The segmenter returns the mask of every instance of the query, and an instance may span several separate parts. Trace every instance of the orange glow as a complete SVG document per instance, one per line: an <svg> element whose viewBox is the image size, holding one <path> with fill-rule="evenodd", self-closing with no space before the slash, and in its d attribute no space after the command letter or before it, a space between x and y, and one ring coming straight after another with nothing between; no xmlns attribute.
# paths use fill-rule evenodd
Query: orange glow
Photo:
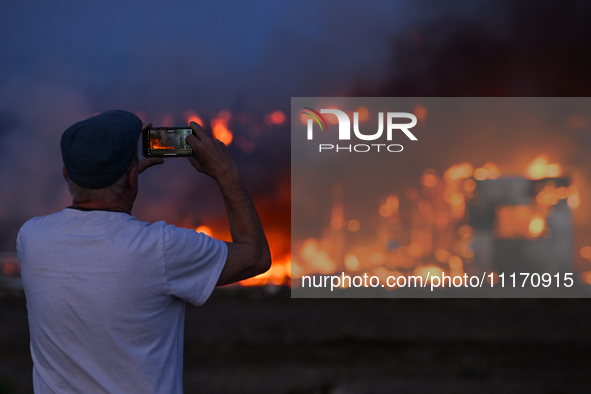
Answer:
<svg viewBox="0 0 591 394"><path fill-rule="evenodd" d="M389 196L384 204L380 206L379 211L379 212L382 217L387 217L398 211L399 205L399 200L397 196L396 195L392 195L390 196Z"/></svg>
<svg viewBox="0 0 591 394"><path fill-rule="evenodd" d="M359 122L363 122L367 120L369 116L369 113L367 108L362 106L362 107L357 108L356 112L358 113L358 118Z"/></svg>
<svg viewBox="0 0 591 394"><path fill-rule="evenodd" d="M472 228L470 225L462 225L458 230L458 234L463 238L468 238L472 236L473 229Z"/></svg>
<svg viewBox="0 0 591 394"><path fill-rule="evenodd" d="M423 277L423 279L426 279L435 276L439 276L439 278L444 271L440 268L436 266L432 265L427 265L429 266L419 267L414 270L414 274Z"/></svg>
<svg viewBox="0 0 591 394"><path fill-rule="evenodd" d="M463 163L452 166L444 173L444 179L449 183L458 180L467 178L471 176L473 172L473 168L471 164L467 163Z"/></svg>
<svg viewBox="0 0 591 394"><path fill-rule="evenodd" d="M291 277L291 273L292 263L289 259L284 261L273 262L271 268L266 272L257 276L244 280L240 282L241 285L250 286L259 286L271 283L275 285L282 285L286 283Z"/></svg>
<svg viewBox="0 0 591 394"><path fill-rule="evenodd" d="M526 171L526 178L537 180L535 179L552 178L559 177L562 172L561 167L557 164L549 164L547 156L543 155L536 157L528 167Z"/></svg>
<svg viewBox="0 0 591 394"><path fill-rule="evenodd" d="M417 244L411 244L408 248L408 252L410 256L417 258L421 256L423 251L421 245Z"/></svg>
<svg viewBox="0 0 591 394"><path fill-rule="evenodd" d="M581 275L583 279L587 284L591 284L591 271L586 271L588 272L585 272Z"/></svg>
<svg viewBox="0 0 591 394"><path fill-rule="evenodd" d="M338 119L336 115L327 113L328 114L323 114L325 119L327 123L335 125L338 124ZM329 106L325 108L328 109L339 109L334 106Z"/></svg>
<svg viewBox="0 0 591 394"><path fill-rule="evenodd" d="M434 258L435 256L436 260L440 262L440 263L444 263L448 261L450 256L450 255L446 250L442 249L436 249L434 253Z"/></svg>
<svg viewBox="0 0 591 394"><path fill-rule="evenodd" d="M545 220L540 216L534 216L530 222L529 227L529 234L534 237L540 236L543 230L544 230L545 224Z"/></svg>
<svg viewBox="0 0 591 394"><path fill-rule="evenodd" d="M419 104L414 107L413 112L419 122L420 122L426 119L427 117L427 111L426 107L420 104Z"/></svg>
<svg viewBox="0 0 591 394"><path fill-rule="evenodd" d="M202 233L211 237L213 236L212 230L208 226L204 226L204 225L195 229L196 231L197 232Z"/></svg>
<svg viewBox="0 0 591 394"><path fill-rule="evenodd" d="M436 186L437 182L437 178L435 175L431 174L424 174L421 178L421 184L422 184L427 187L432 187Z"/></svg>
<svg viewBox="0 0 591 394"><path fill-rule="evenodd" d="M455 206L459 206L463 204L464 200L464 199L461 193L453 193L450 198L450 204Z"/></svg>
<svg viewBox="0 0 591 394"><path fill-rule="evenodd" d="M375 253L373 253L370 257L370 262L375 265L380 265L384 263L385 258L384 254L377 252Z"/></svg>
<svg viewBox="0 0 591 394"><path fill-rule="evenodd" d="M397 211L399 207L399 200L397 196L396 195L392 195L387 198L386 205L392 209L393 211Z"/></svg>
<svg viewBox="0 0 591 394"><path fill-rule="evenodd" d="M582 115L569 115L566 120L566 124L570 127L583 129L587 127L588 125L587 119Z"/></svg>
<svg viewBox="0 0 591 394"><path fill-rule="evenodd" d="M386 204L382 205L381 205L379 209L379 212L382 217L387 217L391 215L392 213L392 209Z"/></svg>
<svg viewBox="0 0 591 394"><path fill-rule="evenodd" d="M214 137L219 140L227 146L231 143L233 139L233 135L231 131L227 127L227 119L224 117L220 117L213 119L212 124L211 122Z"/></svg>
<svg viewBox="0 0 591 394"><path fill-rule="evenodd" d="M476 184L474 180L470 178L466 179L465 179L463 183L463 187L467 192L471 192L475 190L476 188Z"/></svg>
<svg viewBox="0 0 591 394"><path fill-rule="evenodd" d="M451 256L449 259L448 263L451 269L455 271L459 271L463 269L463 264L462 259L458 256Z"/></svg>
<svg viewBox="0 0 591 394"><path fill-rule="evenodd" d="M475 254L473 247L475 231L469 224L467 214L468 204L479 204L479 200L488 198L478 189L481 181L498 179L501 174L498 166L490 161L475 169L469 162L460 162L451 166L439 176L433 169L426 169L411 188L403 189L405 198L392 193L382 195L371 214L353 219L345 215L343 186L333 188L332 216L317 239L309 239L295 247L299 250L292 263L293 275L339 274L341 270L373 274L380 277L389 275L398 276L420 275L424 278L448 271L450 275L461 275L478 271L479 267L472 264ZM566 180L548 179L531 183L536 193L527 205L495 205L494 236L498 239L523 239L530 240L540 237L550 238L552 234L546 220L552 213L556 204L567 199L570 207L580 206L580 194L575 186L562 186ZM541 155L531 168L534 175L550 178L561 176L562 170L559 164L551 163ZM580 249L579 263L591 261L591 243ZM492 279L487 275L486 280L497 284L499 277L495 272ZM360 222L364 223L364 232L360 231ZM538 169L541 162L543 171Z"/></svg>
<svg viewBox="0 0 591 394"><path fill-rule="evenodd" d="M314 255L308 261L309 265L313 272L317 272L323 274L328 274L333 273L336 269L336 265L329 257L326 251L318 250L314 251Z"/></svg>
<svg viewBox="0 0 591 394"><path fill-rule="evenodd" d="M481 181L486 180L488 177L488 172L486 169L482 168L477 168L476 170L475 168L473 175L474 179Z"/></svg>
<svg viewBox="0 0 591 394"><path fill-rule="evenodd" d="M302 112L300 114L300 121L302 125L307 125L307 123L308 119L312 120L312 118L308 115Z"/></svg>
<svg viewBox="0 0 591 394"><path fill-rule="evenodd" d="M580 255L584 258L590 260L591 260L591 246L583 246L580 250Z"/></svg>
<svg viewBox="0 0 591 394"><path fill-rule="evenodd" d="M355 255L351 254L347 254L344 260L346 268L352 271L357 271L360 267L360 262L358 258Z"/></svg>
<svg viewBox="0 0 591 394"><path fill-rule="evenodd" d="M156 139L150 139L150 149L175 149L174 147L170 146L164 146L162 145L160 140Z"/></svg>
<svg viewBox="0 0 591 394"><path fill-rule="evenodd" d="M191 122L194 122L204 127L204 124L202 120L198 115L196 112L189 110L183 113L188 126Z"/></svg>
<svg viewBox="0 0 591 394"><path fill-rule="evenodd" d="M286 119L285 115L282 111L278 110L273 112L272 112L265 115L264 119L265 123L269 126L274 125L280 125L284 123Z"/></svg>
<svg viewBox="0 0 591 394"><path fill-rule="evenodd" d="M6 276L10 276L15 274L17 270L17 268L16 264L12 263L5 263L4 266L4 273Z"/></svg>
<svg viewBox="0 0 591 394"><path fill-rule="evenodd" d="M219 112L217 117L223 119L227 121L225 122L229 122L232 117L232 113L229 110L225 109Z"/></svg>
<svg viewBox="0 0 591 394"><path fill-rule="evenodd" d="M486 276L486 279L489 284L495 285L499 281L499 277L497 273L493 272L492 273L492 282L491 280L491 276L489 275Z"/></svg>
<svg viewBox="0 0 591 394"><path fill-rule="evenodd" d="M580 196L577 187L573 185L573 186L569 187L568 191L569 195L567 200L567 204L568 204L570 208L578 208L580 205Z"/></svg>
<svg viewBox="0 0 591 394"><path fill-rule="evenodd" d="M544 219L533 211L528 205L507 205L505 206L498 206L496 212L495 233L498 238L523 238L536 237L540 235L544 229L545 223Z"/></svg>
<svg viewBox="0 0 591 394"><path fill-rule="evenodd" d="M344 207L342 203L343 202L338 202L333 205L331 216L330 227L333 230L339 230L343 228L344 226Z"/></svg>
<svg viewBox="0 0 591 394"><path fill-rule="evenodd" d="M357 220L354 219L349 221L347 227L350 230L348 231L354 232L358 231L360 228L360 222Z"/></svg>
<svg viewBox="0 0 591 394"><path fill-rule="evenodd" d="M410 201L417 199L419 196L419 194L417 190L413 188L409 188L406 192L406 196Z"/></svg>
<svg viewBox="0 0 591 394"><path fill-rule="evenodd" d="M491 162L486 162L483 167L487 172L487 174L489 179L498 179L500 176L500 171L499 169L495 164Z"/></svg>

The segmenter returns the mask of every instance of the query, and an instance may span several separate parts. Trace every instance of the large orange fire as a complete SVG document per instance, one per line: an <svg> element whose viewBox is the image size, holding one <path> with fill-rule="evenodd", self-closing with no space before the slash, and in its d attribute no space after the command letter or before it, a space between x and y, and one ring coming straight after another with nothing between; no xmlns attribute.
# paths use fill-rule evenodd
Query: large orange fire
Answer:
<svg viewBox="0 0 591 394"><path fill-rule="evenodd" d="M292 272L296 276L319 274L329 274L342 271L370 273L385 280L389 276L409 275L432 276L442 272L462 276L472 261L474 253L471 247L473 240L473 230L466 222L466 208L475 196L476 181L500 178L501 172L494 163L489 162L475 169L470 163L460 163L452 166L439 176L431 169L425 170L419 181L421 187L408 189L402 197L397 194L387 195L376 209L383 221L377 226L375 242L351 246L346 244L346 236L360 230L360 218L354 219L345 218L342 198L342 188L337 185L333 191L334 200L331 216L322 237L295 241L296 255L292 257L290 250L290 237L282 226L265 226L273 258L272 268L262 275L240 282L244 286L258 286L267 284L291 285ZM547 236L546 218L554 205L565 199L573 210L580 204L580 197L576 186L558 187L549 175L562 175L562 168L557 164L551 164L537 157L524 173L528 179L538 179L541 173L547 180L530 205L502 206L497 209L496 236L500 238L523 238L530 239ZM229 232L219 223L200 227L195 230L226 240L230 240ZM402 223L400 212L401 198L405 198L411 205L411 223ZM388 243L388 234L395 234L397 239L408 241L391 250L383 246ZM264 225L276 215L263 209L261 217ZM591 261L591 245L582 249L581 254ZM586 272L581 276L591 283L591 272ZM284 218L289 215L285 206Z"/></svg>
<svg viewBox="0 0 591 394"><path fill-rule="evenodd" d="M340 186L336 185L331 218L321 237L295 240L294 250L298 252L292 258L292 271L295 277L318 274L323 275L344 272L364 272L384 280L389 276L419 275L425 277L443 272L452 275L462 275L470 268L474 255L472 245L474 238L474 230L467 222L467 205L477 203L476 181L500 178L501 172L494 163L489 162L475 169L470 163L460 163L452 166L439 177L433 169L426 169L420 179L421 188L410 188L401 196L395 194L384 196L381 204L375 208L381 219L375 230L376 235L374 241L355 244L355 235L366 218L345 218ZM562 175L561 165L550 163L546 156L539 156L528 166L524 176L529 179L541 180L540 186L529 205L497 206L495 236L499 239L515 238L528 239L551 236L546 221L554 206L565 199L571 209L576 209L581 202L577 186L558 186L558 177ZM400 212L401 198L405 198L410 205L410 223L403 223ZM591 247L586 247L582 253L591 261ZM591 272L586 272L581 276L591 284ZM397 240L395 245L390 245L392 239Z"/></svg>

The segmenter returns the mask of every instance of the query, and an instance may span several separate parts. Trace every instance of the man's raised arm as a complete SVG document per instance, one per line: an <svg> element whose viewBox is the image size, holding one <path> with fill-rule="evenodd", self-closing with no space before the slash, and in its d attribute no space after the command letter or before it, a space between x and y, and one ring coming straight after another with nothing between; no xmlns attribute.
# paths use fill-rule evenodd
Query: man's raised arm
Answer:
<svg viewBox="0 0 591 394"><path fill-rule="evenodd" d="M227 260L216 285L220 286L239 281L257 275L266 271L270 268L271 262L270 250L258 215L235 165L229 154L225 145L220 141L209 136L199 124L191 122L190 126L196 134L187 137L187 143L192 147L194 154L189 160L195 169L212 177L217 183L223 196L228 215L232 242L227 242L228 252Z"/></svg>

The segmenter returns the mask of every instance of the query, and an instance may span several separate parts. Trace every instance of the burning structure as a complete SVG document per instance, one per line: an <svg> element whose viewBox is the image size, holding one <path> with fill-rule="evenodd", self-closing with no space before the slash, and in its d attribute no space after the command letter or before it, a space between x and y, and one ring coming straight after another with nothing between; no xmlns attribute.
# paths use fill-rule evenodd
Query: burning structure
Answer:
<svg viewBox="0 0 591 394"><path fill-rule="evenodd" d="M318 274L323 275L344 272L351 274L362 273L376 276L385 282L387 277L418 275L425 278L443 273L454 276L506 272L526 272L551 273L573 271L574 245L572 210L580 205L580 197L576 186L569 184L569 179L562 176L562 168L557 164L550 164L545 156L539 156L530 165L523 176L502 176L497 166L491 161L476 169L470 163L459 163L449 168L439 177L433 169L426 169L420 179L421 188L408 188L401 199L397 193L384 197L376 215L377 221L367 217L361 222L375 226L375 238L370 242L359 242L355 236L361 225L358 219L345 219L341 186L333 187L333 205L330 222L320 239L309 238L299 243L294 250L300 250L293 262L294 277ZM494 276L488 280L496 281L498 277ZM407 206L401 210L402 203Z"/></svg>

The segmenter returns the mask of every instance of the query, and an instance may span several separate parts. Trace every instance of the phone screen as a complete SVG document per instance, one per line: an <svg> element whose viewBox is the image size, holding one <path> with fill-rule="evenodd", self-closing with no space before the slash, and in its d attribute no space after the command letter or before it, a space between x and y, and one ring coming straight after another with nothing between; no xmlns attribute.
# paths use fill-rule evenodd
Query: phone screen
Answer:
<svg viewBox="0 0 591 394"><path fill-rule="evenodd" d="M186 149L190 146L185 142L186 137L190 135L192 131L189 127L186 129L150 129L150 149L154 150L159 149Z"/></svg>
<svg viewBox="0 0 591 394"><path fill-rule="evenodd" d="M159 128L153 128L144 133L144 157L180 156L190 156L192 153L192 149L186 142L186 137L192 133L192 129L189 128L175 127L168 128L163 127Z"/></svg>

